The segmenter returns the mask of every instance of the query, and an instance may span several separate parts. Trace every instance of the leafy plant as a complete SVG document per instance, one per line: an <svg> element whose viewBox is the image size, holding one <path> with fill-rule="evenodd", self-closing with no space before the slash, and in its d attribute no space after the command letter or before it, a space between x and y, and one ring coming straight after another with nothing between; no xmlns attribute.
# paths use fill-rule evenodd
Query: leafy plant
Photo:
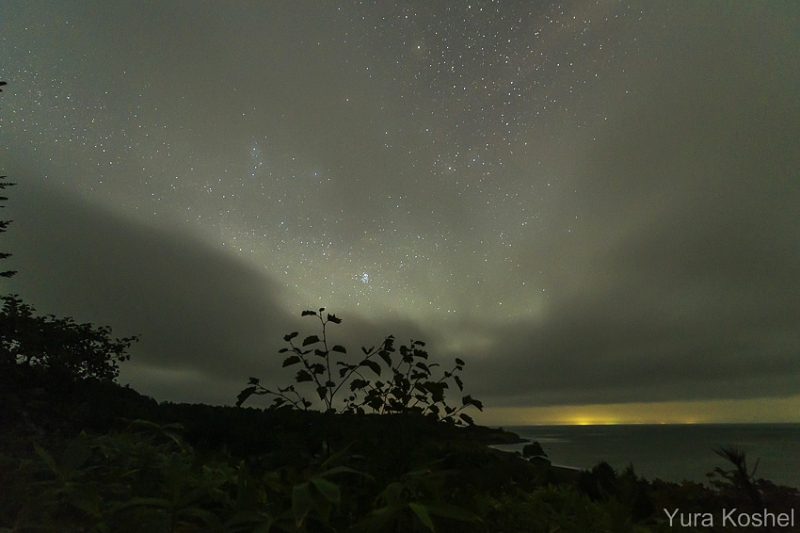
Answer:
<svg viewBox="0 0 800 533"><path fill-rule="evenodd" d="M20 367L44 367L76 379L90 378L112 381L119 375L118 363L130 360L130 355L126 352L133 342L138 341L136 336L115 339L111 339L111 328L107 326L97 327L90 323L78 324L71 318L57 318L53 315L37 316L33 307L14 295L2 296L4 304L0 314L0 362L6 367L16 365Z"/></svg>
<svg viewBox="0 0 800 533"><path fill-rule="evenodd" d="M304 469L291 488L291 509L280 518L292 517L294 528L300 531L305 531L310 518L326 526L330 526L330 518L333 511L342 505L342 492L340 486L332 481L331 477L337 477L343 474L353 474L369 478L370 475L347 466L337 464L347 457L350 446L330 456L316 468L308 468Z"/></svg>
<svg viewBox="0 0 800 533"><path fill-rule="evenodd" d="M359 529L373 531L386 531L391 524L402 524L407 526L416 519L431 531L436 532L434 517L444 518L464 522L477 522L482 521L479 516L464 508L442 501L440 490L447 472L435 471L433 463L402 475L399 480L391 483L383 490L376 500L380 506L355 527Z"/></svg>
<svg viewBox="0 0 800 533"><path fill-rule="evenodd" d="M1 191L8 187L16 185L15 183L5 182L6 176L0 176L0 191ZM0 220L0 233L6 232L8 227L12 221L10 220ZM14 276L17 272L12 270L0 272L0 277L4 277L9 278ZM5 259L11 257L11 253L2 252L0 255L0 259ZM4 196L0 196L0 202L8 200L8 198ZM4 82L0 82L0 86L7 84ZM4 208L4 205L0 205L0 208Z"/></svg>
<svg viewBox="0 0 800 533"><path fill-rule="evenodd" d="M58 461L46 450L38 444L34 443L36 453L46 467L45 474L42 479L31 484L38 498L37 514L31 513L31 519L35 516L41 526L52 528L58 523L60 518L66 516L80 516L83 521L97 524L100 520L102 498L95 484L91 482L89 474L93 468L87 465L91 451L86 435L83 434L69 442Z"/></svg>
<svg viewBox="0 0 800 533"><path fill-rule="evenodd" d="M717 466L712 473L708 474L711 484L722 492L731 496L744 495L752 505L754 509L760 509L763 505L762 497L758 488L755 474L760 460L757 460L752 470L748 469L746 457L746 453L735 447L731 446L718 448L713 450L716 454L730 462L734 466L734 470L724 470Z"/></svg>
<svg viewBox="0 0 800 533"><path fill-rule="evenodd" d="M60 455L55 455L35 442L35 457L20 462L17 475L6 479L14 484L8 489L17 489L24 497L6 512L19 531L100 531L138 532L217 531L269 531L275 521L271 513L275 510L265 498L267 486L274 476L265 475L258 478L249 475L242 462L235 466L225 452L211 457L198 455L178 432L180 424L161 425L137 419L124 432L95 437L83 434L69 441Z"/></svg>
<svg viewBox="0 0 800 533"><path fill-rule="evenodd" d="M342 320L333 314L323 314L324 307L317 311L302 311L302 316L317 316L321 326L321 337L314 335L306 336L300 345L296 345L294 340L300 333L294 332L283 337L288 346L278 353L291 353L283 362L283 368L300 365L295 377L296 384L311 383L326 412L336 412L335 397L347 385L350 393L343 400L340 412L363 414L368 411L379 414L409 412L430 416L458 425L473 424L472 418L462 411L471 405L482 411L482 403L469 395L463 396L460 407L452 407L445 401L445 390L450 388L449 383L455 384L459 391L463 391L463 383L457 372L463 371L464 361L456 357L453 368L444 371L437 380L433 372L441 365L428 362L429 357L423 342L412 340L409 345L400 346L398 359L394 345L395 338L390 335L377 347L362 347L363 358L355 363L334 359L335 354L339 359L347 354L346 347L339 345L329 347L327 327L329 323L340 324ZM275 395L272 408L290 407L306 410L314 404L298 392L294 385L271 390L264 387L258 378L251 377L247 387L238 395L237 406L241 406L252 395ZM379 379L386 369L385 380Z"/></svg>

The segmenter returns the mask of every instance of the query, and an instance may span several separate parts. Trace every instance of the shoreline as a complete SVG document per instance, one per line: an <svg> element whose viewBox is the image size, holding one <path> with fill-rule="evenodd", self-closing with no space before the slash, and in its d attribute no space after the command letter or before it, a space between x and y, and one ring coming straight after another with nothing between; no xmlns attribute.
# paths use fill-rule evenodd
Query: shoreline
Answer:
<svg viewBox="0 0 800 533"><path fill-rule="evenodd" d="M564 466L589 469L604 461L620 472L632 463L637 475L647 479L678 483L685 480L708 484L708 474L719 467L728 471L734 466L714 452L715 449L734 447L746 453L746 458L750 471L759 460L755 477L786 487L800 487L800 457L793 452L800 436L800 423L764 423L738 424L676 424L564 426L537 425L509 427L508 429L531 441L538 441L550 459ZM499 443L493 445L499 450L513 453L522 450L521 444Z"/></svg>

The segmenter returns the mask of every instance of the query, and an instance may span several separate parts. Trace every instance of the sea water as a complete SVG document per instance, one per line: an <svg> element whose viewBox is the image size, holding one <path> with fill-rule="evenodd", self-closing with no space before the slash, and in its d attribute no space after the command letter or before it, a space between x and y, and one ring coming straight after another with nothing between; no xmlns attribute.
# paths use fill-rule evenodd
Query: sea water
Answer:
<svg viewBox="0 0 800 533"><path fill-rule="evenodd" d="M707 483L709 479L706 474L719 467L725 470L733 469L733 465L716 454L713 449L732 446L746 453L748 468L750 472L759 460L755 477L769 480L776 484L800 487L800 424L695 424L687 425L517 426L504 428L532 441L538 441L554 465L588 469L604 460L620 473L631 463L637 475L650 480L657 478L667 481L677 482L688 480ZM525 444L494 446L499 449L509 451L521 451Z"/></svg>

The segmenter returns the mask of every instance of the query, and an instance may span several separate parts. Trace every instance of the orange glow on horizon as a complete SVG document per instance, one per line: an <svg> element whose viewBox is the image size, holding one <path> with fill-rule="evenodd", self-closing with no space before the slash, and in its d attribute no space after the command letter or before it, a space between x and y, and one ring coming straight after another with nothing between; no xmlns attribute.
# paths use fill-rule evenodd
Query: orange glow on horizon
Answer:
<svg viewBox="0 0 800 533"><path fill-rule="evenodd" d="M714 423L800 423L800 395L787 398L764 398L741 400L722 400L613 404L563 406L486 408L482 414L475 416L476 422L483 425L504 425L508 426L527 425L603 425L626 424L691 424Z"/></svg>

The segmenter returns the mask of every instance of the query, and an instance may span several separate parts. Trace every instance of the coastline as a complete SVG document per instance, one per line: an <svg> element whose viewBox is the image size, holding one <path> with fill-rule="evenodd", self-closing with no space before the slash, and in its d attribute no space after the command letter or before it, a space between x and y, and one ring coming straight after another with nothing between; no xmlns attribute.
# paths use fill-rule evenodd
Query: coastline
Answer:
<svg viewBox="0 0 800 533"><path fill-rule="evenodd" d="M702 483L708 483L707 474L717 467L726 469L731 465L715 453L715 449L732 446L745 452L750 471L758 464L755 476L786 487L800 487L800 457L795 451L800 438L800 424L793 423L771 424L757 424L629 425L561 426L514 426L507 429L522 439L539 442L551 461L567 468L590 469L601 461L607 462L619 472L632 463L636 474L650 480L659 479L670 482L692 481ZM520 443L497 443L492 446L512 453L523 450Z"/></svg>

